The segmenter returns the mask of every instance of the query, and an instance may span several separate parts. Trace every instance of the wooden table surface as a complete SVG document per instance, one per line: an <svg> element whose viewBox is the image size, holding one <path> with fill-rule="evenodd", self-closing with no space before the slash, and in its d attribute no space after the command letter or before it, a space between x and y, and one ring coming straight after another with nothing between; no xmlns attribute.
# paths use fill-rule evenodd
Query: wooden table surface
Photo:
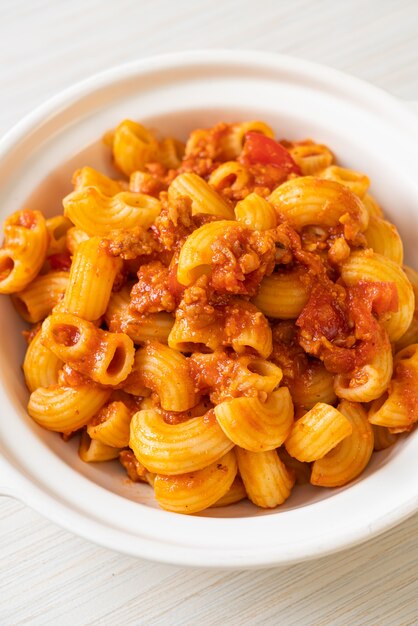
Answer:
<svg viewBox="0 0 418 626"><path fill-rule="evenodd" d="M304 625L418 625L418 515L367 544L334 556L284 569L234 572L182 568L151 563L110 552L62 530L21 504L8 498L0 498L0 625L34 624L45 625L222 625L263 624ZM49 96L92 73L124 61L170 51L208 47L252 48L289 54L331 65L370 81L407 100L418 100L418 2L414 0L354 0L344 3L333 0L245 0L203 1L135 0L0 0L0 134Z"/></svg>

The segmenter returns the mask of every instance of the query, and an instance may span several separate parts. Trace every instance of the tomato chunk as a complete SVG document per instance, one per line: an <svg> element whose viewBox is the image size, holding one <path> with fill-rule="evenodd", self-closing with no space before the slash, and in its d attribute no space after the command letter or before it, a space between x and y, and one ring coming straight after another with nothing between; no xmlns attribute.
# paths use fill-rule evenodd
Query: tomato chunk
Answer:
<svg viewBox="0 0 418 626"><path fill-rule="evenodd" d="M250 131L245 134L245 140L243 150L241 154L240 159L247 162L252 165L255 164L272 165L283 169L290 173L295 173L301 176L301 171L299 167L295 162L289 152L277 141L257 132Z"/></svg>

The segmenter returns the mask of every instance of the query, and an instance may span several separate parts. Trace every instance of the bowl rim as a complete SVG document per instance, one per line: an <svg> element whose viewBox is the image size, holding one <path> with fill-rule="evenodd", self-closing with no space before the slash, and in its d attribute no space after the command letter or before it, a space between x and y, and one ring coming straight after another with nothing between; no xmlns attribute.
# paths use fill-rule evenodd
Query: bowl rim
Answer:
<svg viewBox="0 0 418 626"><path fill-rule="evenodd" d="M16 464L14 459L7 456L7 450L0 458L0 466L4 471L0 492L18 498L53 521L82 536L106 547L152 560L175 564L211 567L259 567L294 563L323 556L356 545L387 530L411 515L418 509L418 492L399 506L368 526L354 529L343 536L328 537L326 542L319 545L301 545L297 552L280 554L270 545L260 554L213 551L204 546L200 548L170 545L161 538L159 543L148 537L136 537L134 550L128 534L107 526L60 501L42 485L34 484ZM84 96L133 76L150 74L158 70L227 62L237 68L259 67L284 68L293 75L306 77L306 81L314 80L343 94L347 93L363 107L373 108L374 114L392 118L411 132L411 127L418 138L418 121L415 115L393 96L379 88L334 69L290 56L250 50L208 49L210 50L187 51L148 57L112 67L76 83L52 97L29 113L6 133L0 141L0 159L31 131L62 108L69 107ZM95 486L99 490L104 488Z"/></svg>

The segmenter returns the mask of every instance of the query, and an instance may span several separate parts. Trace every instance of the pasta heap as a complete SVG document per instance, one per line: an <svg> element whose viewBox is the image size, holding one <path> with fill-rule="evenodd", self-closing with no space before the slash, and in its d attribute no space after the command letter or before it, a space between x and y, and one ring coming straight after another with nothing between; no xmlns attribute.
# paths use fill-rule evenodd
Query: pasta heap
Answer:
<svg viewBox="0 0 418 626"><path fill-rule="evenodd" d="M28 413L39 425L68 437L81 430L79 454L86 463L119 459L131 480L151 483L160 506L178 513L196 513L208 507L228 505L247 497L259 507L276 507L288 499L295 484L310 482L318 487L339 487L357 478L370 461L373 450L383 450L413 428L418 418L418 313L415 307L418 273L403 265L403 246L399 235L368 191L368 176L336 165L330 149L309 140L300 142L277 141L271 128L263 122L221 123L212 128L193 130L185 145L173 138L160 139L142 125L126 119L106 139L111 143L113 164L120 173L113 179L87 166L74 172L74 190L63 200L64 214L47 219L39 211L20 210L4 221L5 242L0 251L0 293L10 294L18 312L31 326L23 369L30 395Z"/></svg>

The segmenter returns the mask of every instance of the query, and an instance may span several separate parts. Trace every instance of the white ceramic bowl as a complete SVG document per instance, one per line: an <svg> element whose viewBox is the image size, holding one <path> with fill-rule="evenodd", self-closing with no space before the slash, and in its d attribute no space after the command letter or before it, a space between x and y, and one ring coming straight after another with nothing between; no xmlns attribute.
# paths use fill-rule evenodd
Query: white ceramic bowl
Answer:
<svg viewBox="0 0 418 626"><path fill-rule="evenodd" d="M182 137L193 128L225 120L263 119L273 126L280 137L299 138L312 137L331 146L340 162L371 175L373 192L399 228L406 244L408 261L418 266L418 192L416 166L418 155L418 120L391 96L371 86L327 68L294 59L253 52L233 51L206 51L153 58L116 68L73 87L29 115L4 138L0 145L0 205L2 218L25 205L51 214L61 211L61 198L70 191L71 173L85 163L106 170L111 165L99 140L103 133L128 116L167 133ZM118 463L89 465L79 461L74 442L64 443L61 438L38 427L26 414L27 394L21 372L24 343L19 331L23 328L7 297L0 298L1 321L0 456L0 492L20 499L52 520L89 539L116 550L154 560L180 564L225 567L247 567L287 564L331 553L367 539L396 524L418 509L418 432L400 444L374 456L371 464L359 480L340 490L324 490L305 487L297 489L286 505L272 511L260 511L247 502L193 516L176 515L159 509L154 503L149 486L128 483Z"/></svg>

